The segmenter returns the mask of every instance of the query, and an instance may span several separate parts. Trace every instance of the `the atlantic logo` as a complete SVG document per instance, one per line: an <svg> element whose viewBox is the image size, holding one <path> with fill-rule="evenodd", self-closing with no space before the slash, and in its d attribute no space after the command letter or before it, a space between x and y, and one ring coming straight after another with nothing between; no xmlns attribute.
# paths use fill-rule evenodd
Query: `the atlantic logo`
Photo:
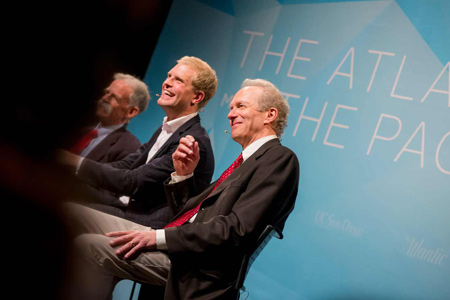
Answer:
<svg viewBox="0 0 450 300"><path fill-rule="evenodd" d="M424 247L424 238L419 243L414 237L410 243L409 247L406 254L409 257L420 260L425 261L432 264L441 266L443 262L448 256L443 249L438 248L435 250L428 249Z"/></svg>
<svg viewBox="0 0 450 300"><path fill-rule="evenodd" d="M347 218L343 220L336 219L334 215L329 213L318 210L315 216L315 223L322 226L340 231L340 232L345 233L357 238L361 237L365 229L356 226Z"/></svg>

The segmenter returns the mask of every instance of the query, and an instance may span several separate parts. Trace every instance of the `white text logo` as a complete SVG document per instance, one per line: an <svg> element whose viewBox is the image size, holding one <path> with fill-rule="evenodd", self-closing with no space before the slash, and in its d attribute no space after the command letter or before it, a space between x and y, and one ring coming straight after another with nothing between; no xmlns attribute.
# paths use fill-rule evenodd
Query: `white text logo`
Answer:
<svg viewBox="0 0 450 300"><path fill-rule="evenodd" d="M364 229L360 227L355 226L349 219L340 220L336 219L334 215L326 212L321 211L317 211L315 217L315 223L321 225L325 227L331 228L351 235L358 238L362 236Z"/></svg>

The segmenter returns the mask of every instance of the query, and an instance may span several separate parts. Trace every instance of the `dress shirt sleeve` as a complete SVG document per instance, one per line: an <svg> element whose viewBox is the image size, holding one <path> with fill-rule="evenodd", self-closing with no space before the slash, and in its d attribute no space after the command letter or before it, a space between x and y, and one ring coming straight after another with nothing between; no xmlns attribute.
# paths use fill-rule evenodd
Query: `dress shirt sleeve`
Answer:
<svg viewBox="0 0 450 300"><path fill-rule="evenodd" d="M159 229L157 230L156 231L156 246L157 250L167 250L167 247L165 237L165 230L163 229Z"/></svg>
<svg viewBox="0 0 450 300"><path fill-rule="evenodd" d="M76 168L75 175L78 175L79 170L82 163L84 159L84 157L80 157L80 159L78 161Z"/></svg>
<svg viewBox="0 0 450 300"><path fill-rule="evenodd" d="M191 177L193 177L193 173L186 175L177 175L176 172L172 172L174 173L171 173L171 182L170 180L169 184L172 184L180 182L187 179Z"/></svg>

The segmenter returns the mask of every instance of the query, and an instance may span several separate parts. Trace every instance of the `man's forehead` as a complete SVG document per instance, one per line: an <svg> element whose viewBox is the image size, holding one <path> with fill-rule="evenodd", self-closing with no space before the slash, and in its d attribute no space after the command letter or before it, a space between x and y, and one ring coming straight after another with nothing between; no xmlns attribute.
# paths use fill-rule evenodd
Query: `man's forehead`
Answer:
<svg viewBox="0 0 450 300"><path fill-rule="evenodd" d="M115 79L106 90L117 93L126 94L131 94L133 91L133 87L126 82L125 80L121 79Z"/></svg>
<svg viewBox="0 0 450 300"><path fill-rule="evenodd" d="M128 86L128 85L125 80L121 79L116 79L112 81L109 87L114 87L119 88L123 87Z"/></svg>
<svg viewBox="0 0 450 300"><path fill-rule="evenodd" d="M238 102L236 101L243 102L252 102L250 103L256 102L262 91L262 88L257 86L248 86L241 88L235 95L232 101L233 102Z"/></svg>
<svg viewBox="0 0 450 300"><path fill-rule="evenodd" d="M197 69L190 65L183 63L179 63L173 67L169 72L170 73L177 72L182 74L185 76L192 76L196 74L197 73Z"/></svg>

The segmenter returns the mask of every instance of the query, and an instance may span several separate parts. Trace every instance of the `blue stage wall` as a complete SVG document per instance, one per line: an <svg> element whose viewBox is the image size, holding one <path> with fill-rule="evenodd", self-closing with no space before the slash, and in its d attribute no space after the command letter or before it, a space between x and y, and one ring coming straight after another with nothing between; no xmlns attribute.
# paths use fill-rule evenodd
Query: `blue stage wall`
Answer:
<svg viewBox="0 0 450 300"><path fill-rule="evenodd" d="M148 110L128 126L144 143L161 123L165 112L154 101L168 70L184 55L198 56L211 64L218 74L219 86L217 93L201 115L203 125L210 134L216 159L214 181L242 150L224 130L230 129L227 117L229 102L245 78L265 78L276 84L290 103L291 113L282 142L298 155L301 166L300 186L296 206L286 225L284 241L273 240L252 267L246 282L250 299L450 299L450 220L450 0L347 1L288 1L260 0L237 1L175 0L149 65L145 80L150 87L153 97Z"/></svg>

